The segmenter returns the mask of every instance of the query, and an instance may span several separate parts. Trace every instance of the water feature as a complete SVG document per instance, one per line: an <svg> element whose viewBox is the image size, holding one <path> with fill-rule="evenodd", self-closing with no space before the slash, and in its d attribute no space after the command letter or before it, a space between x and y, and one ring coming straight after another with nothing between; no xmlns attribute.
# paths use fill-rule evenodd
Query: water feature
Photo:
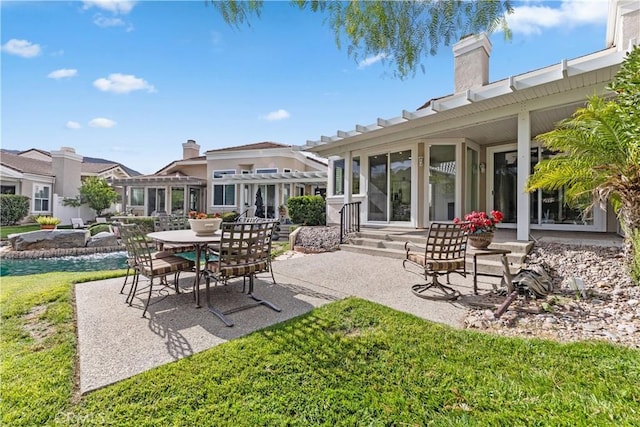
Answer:
<svg viewBox="0 0 640 427"><path fill-rule="evenodd" d="M58 257L31 259L12 259L4 258L0 259L0 276L17 276L35 274L50 272L82 272L106 270L126 269L126 251L118 252L102 253L86 255Z"/></svg>
<svg viewBox="0 0 640 427"><path fill-rule="evenodd" d="M0 276L16 276L45 273L50 272L83 272L109 270L126 269L126 251L117 251L119 252L101 253L86 255L29 259L18 259L0 258ZM196 255L192 252L178 254L194 261Z"/></svg>

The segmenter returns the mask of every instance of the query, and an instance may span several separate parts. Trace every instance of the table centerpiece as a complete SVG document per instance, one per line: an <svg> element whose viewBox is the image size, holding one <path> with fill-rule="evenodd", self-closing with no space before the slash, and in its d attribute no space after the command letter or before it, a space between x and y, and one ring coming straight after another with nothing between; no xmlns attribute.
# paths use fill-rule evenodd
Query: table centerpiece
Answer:
<svg viewBox="0 0 640 427"><path fill-rule="evenodd" d="M210 214L201 212L191 211L189 214L189 224L191 229L195 232L196 236L209 236L214 234L219 229L222 222L222 219L218 213Z"/></svg>

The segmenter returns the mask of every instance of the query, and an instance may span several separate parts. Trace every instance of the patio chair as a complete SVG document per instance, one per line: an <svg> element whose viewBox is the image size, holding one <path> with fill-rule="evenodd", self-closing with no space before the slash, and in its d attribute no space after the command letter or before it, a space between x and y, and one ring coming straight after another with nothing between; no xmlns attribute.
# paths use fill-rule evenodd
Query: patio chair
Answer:
<svg viewBox="0 0 640 427"><path fill-rule="evenodd" d="M259 218L259 217L240 217L236 219L236 223L271 223L273 227L268 239L265 243L269 245L268 255L268 270L270 273L272 278L273 284L277 284L274 275L272 267L272 263L271 250L272 241L275 240L274 235L279 227L279 220Z"/></svg>
<svg viewBox="0 0 640 427"><path fill-rule="evenodd" d="M127 250L133 254L133 260L132 265L134 269L134 273L133 282L128 295L127 300L130 307L138 289L139 279L141 275L149 279L149 290L147 300L144 307L142 317L145 317L147 311L150 304L152 294L154 287L154 280L159 277L161 286L168 286L165 278L170 275L174 275L174 290L179 293L178 281L180 272L192 272L194 267L194 262L179 256L172 255L164 253L154 253L144 234L136 224L132 226L123 227L120 231Z"/></svg>
<svg viewBox="0 0 640 427"><path fill-rule="evenodd" d="M428 231L426 246L422 246L412 242L405 242L406 257L403 261L403 268L408 271L423 276L429 283L412 285L412 292L419 297L434 300L453 300L459 297L460 293L451 287L440 283L439 276L446 275L448 285L450 284L449 277L450 273L457 273L466 278L466 249L468 236L463 227L463 223L456 224L433 222ZM433 289L442 292L438 293L424 292ZM419 268L419 272L414 271Z"/></svg>
<svg viewBox="0 0 640 427"><path fill-rule="evenodd" d="M275 223L271 221L242 223L229 222L221 224L221 240L216 252L216 259L207 262L207 266L205 274L206 280L206 297L209 310L219 318L228 326L233 326L233 322L225 316L232 313L260 305L264 305L276 311L282 311L277 306L265 300L257 298L254 294L254 277L256 273L269 271L270 267L271 237ZM253 300L251 303L222 312L211 304L210 282L226 284L229 279L241 277L249 282L247 295ZM243 294L245 291L245 286L243 286Z"/></svg>
<svg viewBox="0 0 640 427"><path fill-rule="evenodd" d="M188 218L180 216L161 215L154 217L154 231L184 230L190 228ZM158 251L166 251L173 254L196 251L194 245L184 244L169 244L158 242L157 247Z"/></svg>
<svg viewBox="0 0 640 427"><path fill-rule="evenodd" d="M71 218L71 223L73 228L76 229L84 229L88 227L86 224L85 225L82 218Z"/></svg>

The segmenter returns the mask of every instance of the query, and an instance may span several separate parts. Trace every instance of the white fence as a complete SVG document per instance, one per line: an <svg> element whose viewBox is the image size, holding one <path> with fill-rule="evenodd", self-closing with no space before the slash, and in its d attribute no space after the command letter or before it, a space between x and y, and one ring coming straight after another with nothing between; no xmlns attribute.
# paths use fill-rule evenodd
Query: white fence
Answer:
<svg viewBox="0 0 640 427"><path fill-rule="evenodd" d="M58 217L61 221L61 225L71 225L71 218L82 218L85 223L94 221L96 216L95 211L84 204L79 207L64 206L62 203L64 198L55 194L53 195L52 216ZM117 212L121 205L119 204L115 204L110 208L102 213L111 212Z"/></svg>

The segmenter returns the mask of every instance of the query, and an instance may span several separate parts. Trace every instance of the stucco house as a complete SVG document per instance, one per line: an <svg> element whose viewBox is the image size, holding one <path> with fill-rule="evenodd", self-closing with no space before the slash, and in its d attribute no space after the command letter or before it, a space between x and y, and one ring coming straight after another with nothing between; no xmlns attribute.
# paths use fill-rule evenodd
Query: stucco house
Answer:
<svg viewBox="0 0 640 427"><path fill-rule="evenodd" d="M615 232L618 223L611 209L597 209L587 218L565 204L562 190L525 193L524 186L535 164L541 159L552 155L535 140L536 135L552 130L556 122L569 117L577 108L584 106L588 96L605 93L606 85L611 81L630 47L640 42L640 2L611 0L607 25L606 48L579 58L559 60L557 64L492 82L489 77L490 40L484 35L465 37L453 46L455 82L454 93L430 99L416 110L403 112L399 117L379 119L374 123L308 142L301 148L330 159L327 204L328 223L339 223L339 210L345 203L360 202L362 225L425 228L433 221L452 220L474 210L501 210L506 217L501 227L517 229L517 240L529 240L530 229Z"/></svg>
<svg viewBox="0 0 640 427"><path fill-rule="evenodd" d="M79 193L79 189L83 180L90 176L101 177L107 179L129 177L139 175L137 171L131 169L120 163L104 159L85 157L77 153L73 147L60 147L62 149L50 152L34 148L22 151L4 149L0 150L0 193L5 194L15 194L30 197L29 215L51 215L59 217L63 224L69 224L72 217L80 217L86 220L92 220L96 214L86 206L75 208L63 206L61 201L65 198L75 198Z"/></svg>
<svg viewBox="0 0 640 427"><path fill-rule="evenodd" d="M210 150L200 155L200 145L191 139L182 144L183 152L182 159L174 161L153 174L128 178L113 178L112 184L125 187L125 211L138 215L146 216L162 213L182 215L189 211L201 211L210 213L239 212L254 216L256 192L260 189L266 217L273 218L279 217L278 209L290 196L325 193L327 178L327 161L286 145L273 142L261 142L239 146Z"/></svg>

